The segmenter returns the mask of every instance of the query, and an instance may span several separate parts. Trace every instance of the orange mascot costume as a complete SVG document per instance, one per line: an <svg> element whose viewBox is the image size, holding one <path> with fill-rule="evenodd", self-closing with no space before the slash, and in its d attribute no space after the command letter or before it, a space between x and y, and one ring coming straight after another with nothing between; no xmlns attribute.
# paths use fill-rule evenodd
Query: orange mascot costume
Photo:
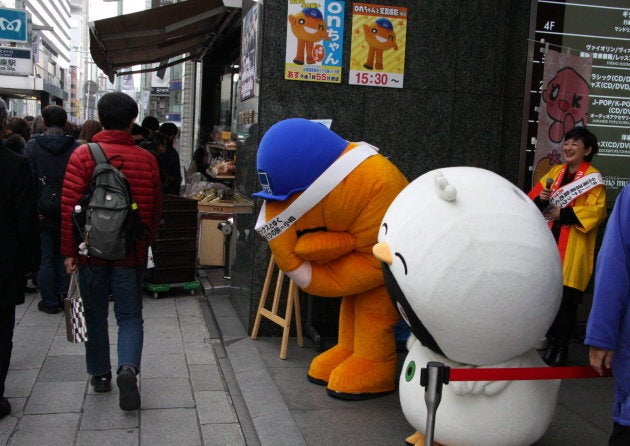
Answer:
<svg viewBox="0 0 630 446"><path fill-rule="evenodd" d="M342 297L339 319L338 344L313 359L308 372L308 381L327 386L328 395L345 399L364 399L388 393L396 389L397 361L393 327L399 317L388 295L379 263L372 254L382 219L389 205L408 182L402 173L373 147L367 144L348 142L321 124L304 119L295 118L278 122L269 129L262 139L257 156L257 171L263 190L253 195L266 199L256 229L267 239L277 264L304 292L323 297ZM353 157L357 158L342 178L336 177L331 172ZM304 201L313 194L321 196L304 205ZM305 208L301 214L292 211L299 206Z"/></svg>

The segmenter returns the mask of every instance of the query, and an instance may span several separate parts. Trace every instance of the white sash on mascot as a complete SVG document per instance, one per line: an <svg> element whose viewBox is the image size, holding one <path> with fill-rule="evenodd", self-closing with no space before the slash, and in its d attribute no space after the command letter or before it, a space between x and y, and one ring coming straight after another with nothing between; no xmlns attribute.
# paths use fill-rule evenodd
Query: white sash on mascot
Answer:
<svg viewBox="0 0 630 446"><path fill-rule="evenodd" d="M256 231L269 242L286 230L327 195L348 175L366 159L379 153L378 148L363 142L339 158L320 175L299 197L277 216L265 223L266 206L263 202L255 227Z"/></svg>
<svg viewBox="0 0 630 446"><path fill-rule="evenodd" d="M574 199L599 185L605 185L601 174L596 172L582 177L556 190L551 196L549 202L561 208L567 207Z"/></svg>

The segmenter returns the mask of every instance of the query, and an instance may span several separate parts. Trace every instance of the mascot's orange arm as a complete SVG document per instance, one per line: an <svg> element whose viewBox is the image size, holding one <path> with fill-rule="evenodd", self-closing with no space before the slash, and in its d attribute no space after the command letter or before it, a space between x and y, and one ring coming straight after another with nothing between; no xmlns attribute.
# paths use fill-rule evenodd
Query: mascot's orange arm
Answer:
<svg viewBox="0 0 630 446"><path fill-rule="evenodd" d="M384 283L382 272L379 264L371 253L364 253L354 252L337 260L323 264L311 264L312 274L311 283L303 289L308 293L319 296L328 297L338 297L361 293L377 287Z"/></svg>

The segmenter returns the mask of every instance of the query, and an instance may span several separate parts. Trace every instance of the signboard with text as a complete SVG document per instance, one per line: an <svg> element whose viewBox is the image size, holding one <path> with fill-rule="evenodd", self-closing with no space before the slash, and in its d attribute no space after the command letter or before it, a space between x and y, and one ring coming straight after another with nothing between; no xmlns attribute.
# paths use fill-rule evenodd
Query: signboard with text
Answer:
<svg viewBox="0 0 630 446"><path fill-rule="evenodd" d="M28 75L32 74L33 70L32 54L30 49L7 47L0 47L0 74L5 74Z"/></svg>
<svg viewBox="0 0 630 446"><path fill-rule="evenodd" d="M539 113L543 90L543 75L546 47L554 50L592 58L592 70L588 79L589 87L588 127L599 139L599 153L593 158L593 164L602 172L607 188L608 207L612 207L619 192L630 179L630 4L612 0L574 0L567 2L544 0L534 0L536 7L535 28L531 32L534 43L530 70L531 74L529 105L525 111L528 122L522 169L525 189L531 187Z"/></svg>

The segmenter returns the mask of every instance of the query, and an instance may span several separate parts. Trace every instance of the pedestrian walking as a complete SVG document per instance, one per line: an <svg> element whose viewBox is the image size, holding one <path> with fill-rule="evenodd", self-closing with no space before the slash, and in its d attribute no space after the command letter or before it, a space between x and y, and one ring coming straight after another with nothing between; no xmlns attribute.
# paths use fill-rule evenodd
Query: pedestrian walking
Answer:
<svg viewBox="0 0 630 446"><path fill-rule="evenodd" d="M13 344L13 334L15 322L15 306L25 302L25 287L24 274L35 270L39 259L38 221L37 217L34 184L32 180L28 159L6 148L0 140L0 214L0 276L0 418L7 416L11 410L11 405L4 395L6 379L10 363ZM0 130L4 129L7 116L7 107L5 101L0 98Z"/></svg>
<svg viewBox="0 0 630 446"><path fill-rule="evenodd" d="M108 160L124 174L127 179L141 219L148 228L147 236L135 244L124 259L116 261L108 261L79 253L79 243L73 225L73 211L87 191L96 165L88 145L81 145L70 157L63 186L62 199L62 251L67 273L79 271L80 289L84 302L88 339L85 345L87 371L91 376L90 382L96 392L107 392L111 390L112 371L107 318L110 289L114 303L114 311L118 328L117 365L117 384L120 390L119 403L121 409L127 411L138 409L141 403L136 377L140 372L143 341L142 295L143 275L146 267L148 246L155 240L162 210L162 194L157 162L152 154L136 145L130 131L139 111L134 99L123 93L115 92L103 95L97 104L98 116L104 130L94 135L93 141L101 146Z"/></svg>

